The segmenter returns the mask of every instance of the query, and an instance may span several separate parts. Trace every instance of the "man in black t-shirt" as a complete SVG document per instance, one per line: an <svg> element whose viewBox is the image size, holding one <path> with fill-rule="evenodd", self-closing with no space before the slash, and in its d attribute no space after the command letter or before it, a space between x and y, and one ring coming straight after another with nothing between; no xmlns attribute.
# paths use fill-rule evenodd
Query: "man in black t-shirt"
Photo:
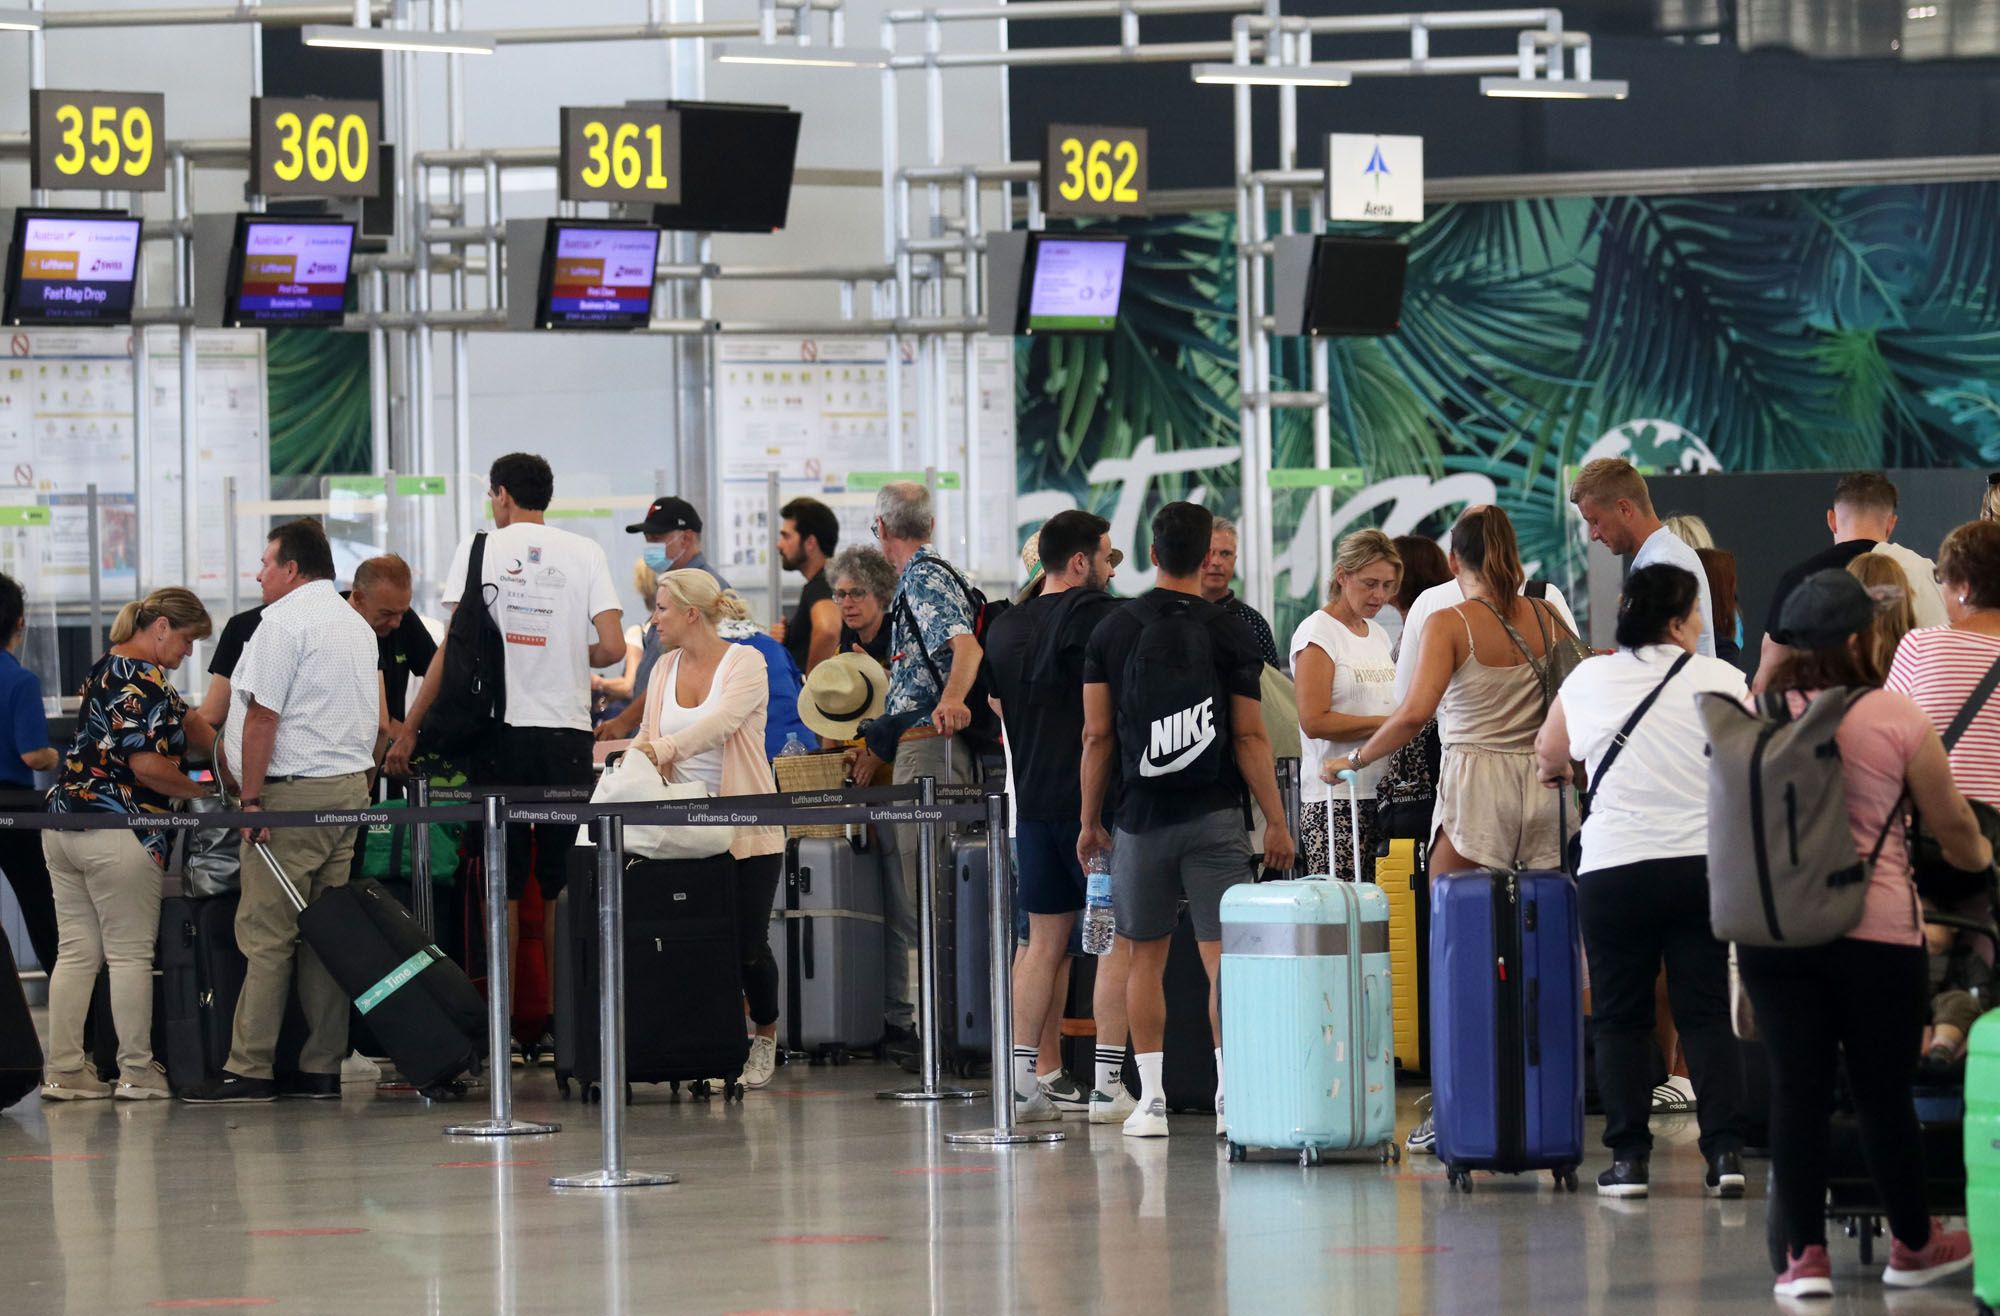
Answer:
<svg viewBox="0 0 2000 1316"><path fill-rule="evenodd" d="M1264 862L1275 869L1290 868L1295 852L1278 794L1273 756L1259 708L1263 657L1243 621L1200 597L1200 572L1211 542L1212 515L1197 504L1175 501L1153 518L1151 558L1157 568L1156 588L1103 620L1086 647L1079 861L1109 847L1117 934L1132 956L1127 991L1128 1021L1142 1084L1137 1106L1123 1126L1126 1136L1159 1137L1169 1134L1162 1086L1165 964L1183 895L1209 981L1211 1033L1219 1043L1217 982L1220 952L1220 902L1227 887L1253 879L1253 861L1246 834L1246 787L1265 815ZM1212 652L1213 672L1176 670L1162 637L1181 635L1196 626ZM1182 690L1194 684L1213 692L1188 707L1157 707L1169 680ZM1103 825L1103 806L1114 770L1122 776L1115 845ZM1147 685L1135 685L1137 667L1146 669ZM1125 736L1143 736L1146 743L1122 744ZM1217 1088L1218 1125L1222 1124L1222 1092Z"/></svg>
<svg viewBox="0 0 2000 1316"><path fill-rule="evenodd" d="M982 662L1012 757L1018 902L1028 919L1028 946L1017 958L1013 982L1013 1058L1016 1121L1038 1122L1086 1112L1094 1123L1121 1123L1134 1106L1120 1079L1125 1038L1124 992L1129 955L1122 947L1098 960L1094 991L1097 1059L1095 1088L1085 1093L1059 1073L1039 1080L1035 1071L1038 1047L1077 915L1085 906L1085 875L1078 858L1077 784L1081 770L1082 682L1086 644L1098 625L1120 606L1104 591L1114 573L1109 521L1084 511L1066 511L1048 520L1039 533L1044 586L1039 594L1000 615L989 628Z"/></svg>
<svg viewBox="0 0 2000 1316"><path fill-rule="evenodd" d="M411 673L426 672L437 647L427 628L412 610L413 580L407 563L397 555L389 554L365 560L356 570L352 589L342 595L378 636L378 666L383 680L390 722L389 736L392 741L401 734ZM227 714L232 678L244 648L262 620L262 606L231 616L220 635L208 671L213 678L204 697L203 716L213 709L219 719Z"/></svg>
<svg viewBox="0 0 2000 1316"><path fill-rule="evenodd" d="M805 496L788 502L781 510L782 526L776 545L784 568L806 577L797 606L789 620L774 622L770 634L787 648L803 675L838 651L842 615L834 601L826 567L839 542L839 523L831 508L817 500Z"/></svg>
<svg viewBox="0 0 2000 1316"><path fill-rule="evenodd" d="M1878 472L1857 472L1842 477L1836 487L1833 504L1826 515L1827 527L1834 537L1834 544L1786 570L1779 579L1772 596L1762 642L1760 662L1752 684L1753 691L1761 693L1774 674L1776 667L1791 652L1780 619L1784 603L1804 579L1824 569L1844 570L1853 559L1871 551L1888 540L1896 524L1898 493L1892 482Z"/></svg>

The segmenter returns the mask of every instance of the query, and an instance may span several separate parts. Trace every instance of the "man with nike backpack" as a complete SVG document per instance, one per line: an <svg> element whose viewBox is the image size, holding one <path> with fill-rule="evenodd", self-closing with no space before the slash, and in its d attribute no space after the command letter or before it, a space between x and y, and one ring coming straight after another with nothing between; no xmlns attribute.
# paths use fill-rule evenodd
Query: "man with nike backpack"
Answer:
<svg viewBox="0 0 2000 1316"><path fill-rule="evenodd" d="M1254 862L1246 837L1247 796L1254 796L1265 817L1264 864L1279 869L1290 868L1295 852L1278 794L1273 757L1259 709L1262 656L1246 624L1200 596L1200 569L1210 547L1213 516L1197 504L1174 501L1153 517L1151 559L1157 571L1155 588L1104 620L1090 637L1084 665L1084 737L1079 862L1109 848L1117 934L1131 958L1127 990L1128 1022L1141 1082L1138 1106L1122 1125L1127 1137L1163 1137L1169 1133L1162 1082L1165 1017L1164 971L1181 899L1185 897L1208 981L1211 1037L1220 1043L1216 988L1221 948L1220 904L1227 887L1254 879ZM1102 809L1112 772L1120 776L1116 842L1103 827ZM1217 1090L1218 1125L1222 1122L1223 1094Z"/></svg>

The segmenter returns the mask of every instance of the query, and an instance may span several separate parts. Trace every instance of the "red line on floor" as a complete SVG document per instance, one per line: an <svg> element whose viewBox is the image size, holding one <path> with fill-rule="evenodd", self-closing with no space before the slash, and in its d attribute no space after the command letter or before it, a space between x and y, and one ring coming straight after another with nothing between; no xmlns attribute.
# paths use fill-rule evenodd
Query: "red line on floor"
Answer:
<svg viewBox="0 0 2000 1316"><path fill-rule="evenodd" d="M100 1154L21 1154L5 1157L8 1162L29 1162L38 1163L84 1161L100 1159Z"/></svg>
<svg viewBox="0 0 2000 1316"><path fill-rule="evenodd" d="M360 1227L311 1227L305 1228L264 1229L247 1231L250 1237L291 1238L329 1237L355 1235L367 1233L368 1229Z"/></svg>
<svg viewBox="0 0 2000 1316"><path fill-rule="evenodd" d="M277 1300L273 1298L257 1297L234 1297L230 1298L197 1298L153 1301L149 1306L155 1309L197 1309L236 1308L275 1305Z"/></svg>
<svg viewBox="0 0 2000 1316"><path fill-rule="evenodd" d="M812 1235L779 1236L766 1237L763 1242L774 1244L797 1244L802 1245L825 1244L865 1244L886 1242L888 1237L880 1235Z"/></svg>
<svg viewBox="0 0 2000 1316"><path fill-rule="evenodd" d="M724 1313L724 1316L853 1316L854 1309L846 1308L837 1309L829 1308L758 1308L756 1309L739 1309Z"/></svg>
<svg viewBox="0 0 2000 1316"><path fill-rule="evenodd" d="M433 1169L487 1168L547 1165L549 1161L542 1159L522 1159L523 1160L458 1161L435 1163Z"/></svg>

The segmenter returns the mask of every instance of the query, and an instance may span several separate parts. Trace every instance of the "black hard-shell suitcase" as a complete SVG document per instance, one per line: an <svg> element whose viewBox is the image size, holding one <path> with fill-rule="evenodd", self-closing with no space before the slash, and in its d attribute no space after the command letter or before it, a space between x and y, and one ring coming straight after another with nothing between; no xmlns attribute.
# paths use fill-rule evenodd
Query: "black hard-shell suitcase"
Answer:
<svg viewBox="0 0 2000 1316"><path fill-rule="evenodd" d="M723 1080L725 1097L742 1098L740 1078L749 1047L738 945L734 859L726 853L697 860L653 860L627 856L624 871L626 1077L629 1084L689 1084L693 1096L711 1096L710 1080ZM600 1098L599 962L596 850L579 846L569 881L559 899L556 1004L556 1082L565 1098L573 1080L586 1100Z"/></svg>
<svg viewBox="0 0 2000 1316"><path fill-rule="evenodd" d="M39 1088L43 1077L44 1056L5 932L0 930L0 1109L8 1108Z"/></svg>
<svg viewBox="0 0 2000 1316"><path fill-rule="evenodd" d="M940 1059L966 1077L974 1077L993 1056L991 981L991 894L986 831L981 826L940 839L950 857L945 872L941 925L944 936L939 952L943 983L940 1005Z"/></svg>
<svg viewBox="0 0 2000 1316"><path fill-rule="evenodd" d="M453 1095L456 1080L488 1057L484 1002L463 970L435 946L407 910L378 883L365 879L328 888L306 906L289 881L280 882L297 909L300 938L314 951L342 991L349 995L399 1072L426 1094ZM283 872L266 846L258 851L274 874Z"/></svg>
<svg viewBox="0 0 2000 1316"><path fill-rule="evenodd" d="M1183 904L1170 944L1164 976L1166 1010L1162 1070L1162 1080L1169 1111L1214 1114L1214 1097L1217 1084L1213 1036L1208 1013L1209 985L1189 916ZM1138 1088L1138 1068L1129 1042L1123 1073L1128 1090Z"/></svg>

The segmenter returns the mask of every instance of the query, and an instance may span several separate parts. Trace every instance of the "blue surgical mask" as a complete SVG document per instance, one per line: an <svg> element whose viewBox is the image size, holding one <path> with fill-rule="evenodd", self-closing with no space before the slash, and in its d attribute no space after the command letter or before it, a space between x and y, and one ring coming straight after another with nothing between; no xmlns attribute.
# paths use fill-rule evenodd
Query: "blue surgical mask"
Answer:
<svg viewBox="0 0 2000 1316"><path fill-rule="evenodd" d="M656 573L664 572L668 569L669 561L665 544L647 542L643 547L642 558L647 567Z"/></svg>

